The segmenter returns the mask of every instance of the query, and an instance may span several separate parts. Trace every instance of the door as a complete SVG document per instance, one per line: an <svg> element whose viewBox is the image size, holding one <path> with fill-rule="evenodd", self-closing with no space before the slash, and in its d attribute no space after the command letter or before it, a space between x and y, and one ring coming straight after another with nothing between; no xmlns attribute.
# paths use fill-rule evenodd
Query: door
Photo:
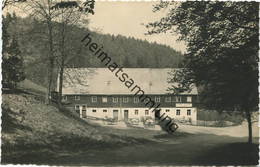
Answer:
<svg viewBox="0 0 260 167"><path fill-rule="evenodd" d="M124 110L124 120L127 121L128 119L128 110Z"/></svg>
<svg viewBox="0 0 260 167"><path fill-rule="evenodd" d="M82 117L85 118L87 117L87 110L86 105L83 105L82 108Z"/></svg>
<svg viewBox="0 0 260 167"><path fill-rule="evenodd" d="M113 110L113 117L117 122L118 120L118 110Z"/></svg>
<svg viewBox="0 0 260 167"><path fill-rule="evenodd" d="M155 113L155 118L159 119L160 117L160 111L162 110L156 110Z"/></svg>

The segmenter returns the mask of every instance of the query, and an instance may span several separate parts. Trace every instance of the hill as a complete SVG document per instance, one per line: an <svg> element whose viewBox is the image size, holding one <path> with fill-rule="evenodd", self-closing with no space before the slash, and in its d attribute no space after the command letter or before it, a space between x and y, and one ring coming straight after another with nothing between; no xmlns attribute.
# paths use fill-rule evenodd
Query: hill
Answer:
<svg viewBox="0 0 260 167"><path fill-rule="evenodd" d="M119 147L134 144L140 144L147 140L133 138L125 135L112 133L113 131L88 123L66 110L60 111L54 106L44 104L41 95L28 93L21 89L19 92L13 93L4 93L2 96L3 101L2 106L2 163L16 163L16 159L19 159L19 163L24 163L28 161L31 163L38 163L47 162L54 163L55 159L48 159L51 157L59 156L64 154L85 152L88 150L92 150L97 148L102 149L108 149L112 147ZM33 158L24 159L24 162L18 157L31 157Z"/></svg>
<svg viewBox="0 0 260 167"><path fill-rule="evenodd" d="M72 25L66 27L67 37L65 52L67 57L65 61L66 67L104 67L104 65L87 49L84 46L81 42L81 40L89 31L94 41L103 46L103 50L110 55L113 59L118 64L126 68L174 68L179 67L182 59L182 54L171 47L155 43L151 43L147 41L118 35L103 34L91 31L85 27L81 27ZM46 67L49 47L48 42L46 25L44 22L27 17L28 18L21 18L14 15L7 15L2 22L8 26L8 34L15 36L18 38L19 45L25 64L27 78L38 84L46 86ZM54 36L55 56L59 56L58 50L60 37L59 30L60 23L54 22ZM57 63L55 67L58 67Z"/></svg>

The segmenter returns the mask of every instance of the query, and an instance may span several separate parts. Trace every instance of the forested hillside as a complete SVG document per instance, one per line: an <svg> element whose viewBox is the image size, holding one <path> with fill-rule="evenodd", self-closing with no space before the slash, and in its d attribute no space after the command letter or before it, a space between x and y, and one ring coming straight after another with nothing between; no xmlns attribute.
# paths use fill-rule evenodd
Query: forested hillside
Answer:
<svg viewBox="0 0 260 167"><path fill-rule="evenodd" d="M80 41L89 31L93 40L100 45L103 45L103 50L111 56L117 64L121 64L121 66L131 68L143 68L147 67L156 68L163 68L170 67L174 68L178 67L182 58L182 54L167 46L149 42L131 37L128 38L120 35L116 36L108 34L102 34L90 31L84 27L72 26L70 25L66 27L68 36L70 40L66 44L66 50L67 58L65 61L65 67L103 67L99 60L88 51ZM7 15L4 19L4 24L8 24L8 33L17 37L24 61L26 76L26 78L45 86L46 84L46 69L47 67L46 62L48 58L48 40L46 37L47 32L46 25L40 21L28 17L26 18L21 18L14 15ZM54 38L59 38L59 31L54 29L55 34ZM60 26L60 23L55 23L56 28ZM55 46L59 47L58 42ZM58 54L57 50L56 54Z"/></svg>

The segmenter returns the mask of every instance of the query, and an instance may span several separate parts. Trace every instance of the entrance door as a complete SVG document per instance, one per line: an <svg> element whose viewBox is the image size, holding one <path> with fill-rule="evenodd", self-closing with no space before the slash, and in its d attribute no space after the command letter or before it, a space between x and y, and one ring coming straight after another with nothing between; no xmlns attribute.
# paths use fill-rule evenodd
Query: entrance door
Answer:
<svg viewBox="0 0 260 167"><path fill-rule="evenodd" d="M83 105L82 108L82 117L85 118L87 117L87 112L86 105Z"/></svg>
<svg viewBox="0 0 260 167"><path fill-rule="evenodd" d="M155 118L159 119L160 117L160 111L162 110L156 110L155 113Z"/></svg>
<svg viewBox="0 0 260 167"><path fill-rule="evenodd" d="M118 110L113 110L113 118L118 121Z"/></svg>
<svg viewBox="0 0 260 167"><path fill-rule="evenodd" d="M128 119L128 110L124 110L124 120L127 121Z"/></svg>

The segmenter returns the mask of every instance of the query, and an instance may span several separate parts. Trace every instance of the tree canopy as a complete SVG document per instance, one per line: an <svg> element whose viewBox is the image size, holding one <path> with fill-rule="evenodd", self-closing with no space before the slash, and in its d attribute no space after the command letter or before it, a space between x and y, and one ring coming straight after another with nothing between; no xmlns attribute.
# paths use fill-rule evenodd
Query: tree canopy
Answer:
<svg viewBox="0 0 260 167"><path fill-rule="evenodd" d="M93 39L97 43L104 46L104 50L120 65L126 68L152 68L156 67L165 68L177 68L181 59L183 57L181 53L167 46L133 38L134 37L126 37L119 35L102 34L74 25L66 25L68 30L66 35L69 40L66 44L65 50L67 55L66 61L66 67L75 68L100 67L104 67L96 57L92 56L92 53L85 48L80 41L89 31ZM45 69L47 68L46 60L46 54L48 54L48 48L46 34L46 25L41 21L29 17L23 18L17 17L16 21L9 25L7 32L10 34L14 34L18 31L20 34L17 39L20 46L21 53L24 59L26 75L31 80L41 85L46 86L46 73ZM57 30L61 23L57 22L53 22L54 30L54 40L59 42L60 35ZM57 47L59 46L56 41L54 49L56 55L59 53ZM160 62L155 61L156 55L160 61ZM4 20L4 26L6 23Z"/></svg>
<svg viewBox="0 0 260 167"><path fill-rule="evenodd" d="M257 2L211 2L163 2L155 6L154 11L164 8L169 8L168 14L160 20L147 25L150 34L165 32L174 32L180 34L180 40L186 41L187 47L187 52L184 56L183 65L184 68L173 74L170 82L178 82L179 86L173 86L168 89L172 92L177 92L189 89L195 83L200 89L200 101L205 107L221 111L240 111L246 114L249 120L250 112L257 110L258 102L258 45L259 42L258 37L259 24L258 20L259 6Z"/></svg>

